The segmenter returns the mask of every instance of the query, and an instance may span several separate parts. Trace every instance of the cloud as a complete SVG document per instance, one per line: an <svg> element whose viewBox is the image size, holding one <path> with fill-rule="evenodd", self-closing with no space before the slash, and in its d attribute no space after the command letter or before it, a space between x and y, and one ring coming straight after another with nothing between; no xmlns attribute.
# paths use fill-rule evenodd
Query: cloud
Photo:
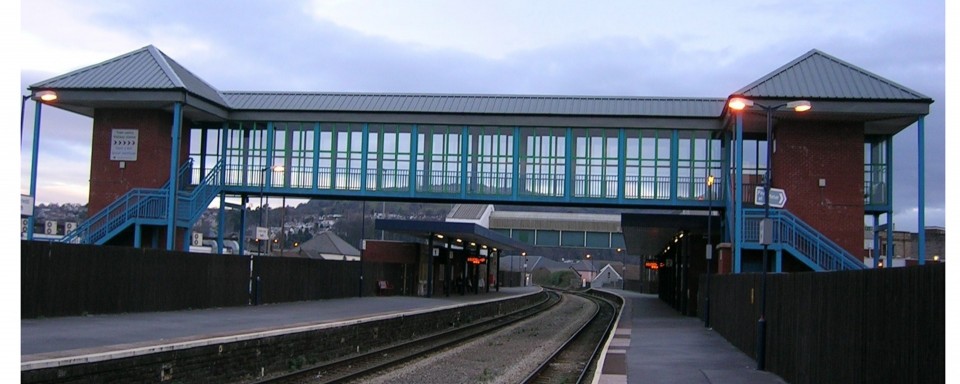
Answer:
<svg viewBox="0 0 960 384"><path fill-rule="evenodd" d="M814 48L902 84L937 100L926 120L927 206L941 206L944 199L945 71L943 3L936 1L873 3L819 0L806 2L803 10L791 10L785 2L736 4L682 1L671 3L622 2L600 7L571 1L529 2L489 2L477 7L448 2L334 1L205 3L180 0L83 3L52 0L44 3L23 3L23 47L21 79L27 84L153 44L218 89L228 90L534 94L724 97ZM897 212L916 206L916 127L911 127L895 137L894 202ZM81 153L58 139L89 146L89 119L44 110L44 144L57 146L56 151ZM68 163L79 181L69 183L87 185L90 156ZM53 27L48 30L33 28L40 20ZM677 12L678 8L696 8L697 12Z"/></svg>

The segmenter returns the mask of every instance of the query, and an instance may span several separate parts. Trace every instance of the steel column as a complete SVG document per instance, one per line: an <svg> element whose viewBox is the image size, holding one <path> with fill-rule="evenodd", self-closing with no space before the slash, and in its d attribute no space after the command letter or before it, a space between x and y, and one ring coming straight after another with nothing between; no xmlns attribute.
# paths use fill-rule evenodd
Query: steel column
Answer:
<svg viewBox="0 0 960 384"><path fill-rule="evenodd" d="M174 250L174 241L176 226L176 193L178 186L177 174L179 161L180 134L181 126L181 121L182 103L177 101L174 105L170 167L170 173L167 208L167 223L166 250Z"/></svg>
<svg viewBox="0 0 960 384"><path fill-rule="evenodd" d="M31 167L29 193L33 201L31 211L35 211L36 202L37 169L40 132L41 112L42 102L38 99L36 102L34 114L34 122L33 137L31 159ZM35 216L33 213L28 219L26 238L28 240L33 240L35 221ZM174 167L174 174L176 171L176 167Z"/></svg>
<svg viewBox="0 0 960 384"><path fill-rule="evenodd" d="M925 149L924 132L924 117L920 116L917 122L918 132L918 148L917 152L918 158L918 257L918 265L925 265L926 252L925 241L926 240L925 231L925 158L924 153Z"/></svg>
<svg viewBox="0 0 960 384"><path fill-rule="evenodd" d="M741 259L743 235L742 231L744 226L742 196L743 196L742 174L743 168L743 127L742 114L738 113L736 116L735 150L736 161L735 180L734 213L734 226L733 231L735 239L733 243L734 253L734 273L741 273Z"/></svg>

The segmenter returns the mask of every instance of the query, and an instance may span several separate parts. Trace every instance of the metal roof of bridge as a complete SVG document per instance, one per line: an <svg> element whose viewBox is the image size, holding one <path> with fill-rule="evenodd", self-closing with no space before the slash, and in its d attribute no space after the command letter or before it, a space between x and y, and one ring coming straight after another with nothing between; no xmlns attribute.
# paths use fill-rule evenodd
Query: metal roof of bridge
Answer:
<svg viewBox="0 0 960 384"><path fill-rule="evenodd" d="M471 242L500 250L508 250L523 251L531 246L474 223L415 220L376 219L375 224L375 230L380 230L405 234L422 238L428 238L432 236L441 235L445 238L435 240L436 244L462 239L463 243L453 243L457 245L467 244Z"/></svg>
<svg viewBox="0 0 960 384"><path fill-rule="evenodd" d="M96 108L157 108L169 110L173 102L184 102L184 116L194 121L221 122L231 120L327 120L352 121L361 118L374 122L481 125L535 125L540 124L585 127L611 127L717 129L726 112L724 98L465 94L219 91L153 46L149 45L138 50L31 85L30 91L53 89L62 95L53 106L92 117ZM867 133L895 133L915 122L917 116L929 113L930 98L908 88L814 49L732 94L761 99L782 99L801 98L817 100L817 107L807 116L822 115L831 119L844 118L868 123Z"/></svg>

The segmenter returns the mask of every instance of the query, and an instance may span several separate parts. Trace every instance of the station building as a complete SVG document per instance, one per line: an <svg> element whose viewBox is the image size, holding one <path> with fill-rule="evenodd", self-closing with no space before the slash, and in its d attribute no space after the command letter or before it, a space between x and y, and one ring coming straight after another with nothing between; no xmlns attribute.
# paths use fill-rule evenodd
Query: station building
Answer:
<svg viewBox="0 0 960 384"><path fill-rule="evenodd" d="M403 201L622 209L622 241L628 255L656 261L679 279L706 268L734 273L762 270L769 249L769 271L862 269L864 219L872 218L876 229L885 224L892 239L893 137L916 123L920 148L932 98L818 50L813 49L728 95L711 98L592 96L220 91L152 45L29 86L30 95L38 104L33 135L40 131L41 105L70 111L93 119L89 204L90 218L62 239L66 242L185 249L195 220L217 199L222 213L267 196L358 200ZM918 148L920 224L923 228L923 150ZM495 237L504 244L530 234L522 229ZM887 251L874 253L891 258L893 242L886 242ZM34 157L33 167L52 166Z"/></svg>

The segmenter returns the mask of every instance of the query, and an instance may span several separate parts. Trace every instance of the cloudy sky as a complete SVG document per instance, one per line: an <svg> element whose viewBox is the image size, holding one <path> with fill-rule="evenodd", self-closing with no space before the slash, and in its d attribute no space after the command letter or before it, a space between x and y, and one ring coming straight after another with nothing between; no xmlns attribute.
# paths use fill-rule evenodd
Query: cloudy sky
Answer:
<svg viewBox="0 0 960 384"><path fill-rule="evenodd" d="M818 49L936 99L926 120L926 225L945 226L945 35L944 0L880 1L810 0L800 6L784 1L507 1L250 1L46 1L21 2L19 40L12 48L19 63L19 86L22 94L28 85L152 44L220 90L331 91L724 97L812 49ZM38 173L37 203L87 203L92 120L44 107ZM917 185L916 126L902 132L895 138L895 204L897 229L916 230ZM28 193L33 105L27 105L24 137L20 146L20 193Z"/></svg>

